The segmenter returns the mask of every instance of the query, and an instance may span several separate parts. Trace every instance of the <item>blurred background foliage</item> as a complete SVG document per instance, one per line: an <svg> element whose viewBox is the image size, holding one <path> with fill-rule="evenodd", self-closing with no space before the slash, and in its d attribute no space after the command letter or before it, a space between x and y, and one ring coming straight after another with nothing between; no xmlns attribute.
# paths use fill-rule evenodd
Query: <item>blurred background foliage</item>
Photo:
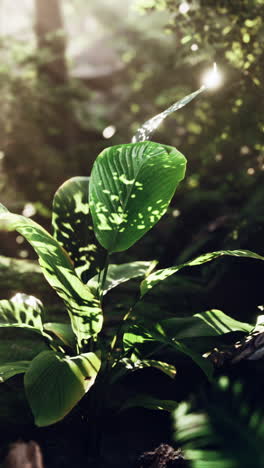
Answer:
<svg viewBox="0 0 264 468"><path fill-rule="evenodd" d="M115 144L129 142L133 134L144 121L165 109L178 99L200 87L204 72L216 61L223 78L222 86L217 90L205 92L188 106L172 115L155 134L153 139L177 147L188 159L187 177L177 192L170 210L164 218L146 237L116 261L155 258L164 266L181 262L201 252L225 248L248 248L263 254L263 228L264 120L263 116L264 0L111 0L48 0L20 0L19 5L13 0L0 0L0 89L1 103L0 126L0 182L1 200L11 210L33 216L48 226L53 193L64 180L75 175L89 175L93 161L102 148ZM261 300L260 274L254 262L242 260L248 267L246 277L241 274L238 260L219 261L195 273L180 280L171 279L170 290L179 292L175 303L190 305L198 289L218 291L219 301L212 306L221 306L222 285L216 279L225 276L225 284L237 274L246 286L241 292L241 284L228 292L232 311L234 295L247 306L246 294L252 290L256 297L253 307L253 314ZM20 236L1 235L1 254L23 258L35 258Z"/></svg>

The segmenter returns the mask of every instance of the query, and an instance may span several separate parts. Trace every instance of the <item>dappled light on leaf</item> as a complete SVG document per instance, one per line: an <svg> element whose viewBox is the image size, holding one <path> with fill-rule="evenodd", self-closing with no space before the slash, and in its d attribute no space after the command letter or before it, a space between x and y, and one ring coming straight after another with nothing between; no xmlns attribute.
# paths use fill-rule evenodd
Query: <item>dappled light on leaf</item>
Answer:
<svg viewBox="0 0 264 468"><path fill-rule="evenodd" d="M64 301L71 319L72 327L76 335L78 343L80 347L93 335L99 332L102 326L102 313L99 301L91 292L88 287L83 284L76 274L69 258L56 240L44 229L32 220L9 212L6 212L0 215L0 228L11 231L15 230L25 237L35 250L39 257L39 262L46 279Z"/></svg>
<svg viewBox="0 0 264 468"><path fill-rule="evenodd" d="M184 156L174 148L151 142L140 143L114 146L103 151L96 160L92 172L90 182L90 207L94 225L95 233L101 245L110 252L125 251L144 235L164 214L178 184L184 178L186 161Z"/></svg>
<svg viewBox="0 0 264 468"><path fill-rule="evenodd" d="M54 230L54 236L70 256L76 271L84 283L90 278L102 267L105 256L105 251L98 243L94 234L91 216L89 212L89 177L74 177L65 182L56 192L53 201L53 207L52 222Z"/></svg>

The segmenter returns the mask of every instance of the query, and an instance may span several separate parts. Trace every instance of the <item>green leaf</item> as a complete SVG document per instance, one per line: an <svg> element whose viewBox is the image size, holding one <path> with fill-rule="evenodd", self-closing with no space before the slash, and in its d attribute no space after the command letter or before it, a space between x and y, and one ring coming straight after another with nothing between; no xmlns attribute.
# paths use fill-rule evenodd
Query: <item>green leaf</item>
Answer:
<svg viewBox="0 0 264 468"><path fill-rule="evenodd" d="M140 359L134 354L135 355L132 354L130 358L125 358L118 362L119 365L120 361L122 365L124 365L127 371L135 371L140 369L149 368L151 367L159 370L171 378L174 378L176 374L176 370L174 366L165 362L149 359ZM120 375L124 375L125 372L120 371Z"/></svg>
<svg viewBox="0 0 264 468"><path fill-rule="evenodd" d="M69 324L51 322L49 323L45 323L44 325L44 329L53 334L58 338L67 346L74 348L76 344L76 341L75 336L71 327Z"/></svg>
<svg viewBox="0 0 264 468"><path fill-rule="evenodd" d="M10 378L18 374L25 373L30 365L30 361L18 361L16 362L9 362L4 364L0 364L0 383L4 382Z"/></svg>
<svg viewBox="0 0 264 468"><path fill-rule="evenodd" d="M105 256L105 251L99 244L94 234L91 216L89 212L89 177L73 177L64 183L56 192L53 201L53 207L52 222L54 230L54 237L63 247L69 255L73 263L77 273L84 283L103 267Z"/></svg>
<svg viewBox="0 0 264 468"><path fill-rule="evenodd" d="M103 318L99 301L92 293L87 286L82 283L75 272L70 259L55 239L44 229L32 220L28 218L8 212L0 213L0 229L12 231L15 230L25 237L35 250L39 257L39 262L46 279L64 301L71 319L72 327L80 347L93 335L97 334L101 330Z"/></svg>
<svg viewBox="0 0 264 468"><path fill-rule="evenodd" d="M172 339L169 343L166 341L164 341L171 345L170 346L176 348L174 349L188 356L197 364L207 377L211 382L213 380L214 368L213 364L209 360L204 358L200 354L193 350L188 346L187 346L181 342L173 340Z"/></svg>
<svg viewBox="0 0 264 468"><path fill-rule="evenodd" d="M121 407L121 411L131 408L136 407L142 407L147 409L160 410L171 412L175 410L179 404L175 401L171 400L162 400L158 398L156 398L146 394L139 394L134 397L129 398Z"/></svg>
<svg viewBox="0 0 264 468"><path fill-rule="evenodd" d="M46 426L57 422L65 417L90 388L94 383L98 372L100 368L101 362L97 355L93 353L87 353L74 357L69 357L61 355L52 351L41 352L31 363L25 375L24 380L26 394L35 419L36 426Z"/></svg>
<svg viewBox="0 0 264 468"><path fill-rule="evenodd" d="M122 264L109 264L106 280L104 287L104 295L110 290L127 281L131 279L139 277L146 276L154 269L157 263L156 261L138 261ZM94 286L99 284L99 279L97 275L88 282L88 286Z"/></svg>
<svg viewBox="0 0 264 468"><path fill-rule="evenodd" d="M185 173L186 159L180 152L171 147L151 142L138 143L114 146L104 150L97 158L94 164L90 180L90 207L94 225L95 233L100 244L110 252L122 251L129 248L157 223L160 218L164 215L177 186L183 178Z"/></svg>
<svg viewBox="0 0 264 468"><path fill-rule="evenodd" d="M211 261L219 257L223 256L246 257L260 260L264 260L264 257L261 256L253 252L246 250L234 250L232 251L228 250L223 251L218 251L204 254L190 261L180 265L164 269L159 270L149 275L147 278L142 281L140 288L141 294L141 298L148 292L157 284L183 268L189 266L195 266L203 264Z"/></svg>
<svg viewBox="0 0 264 468"><path fill-rule="evenodd" d="M24 294L18 293L9 300L0 300L0 327L5 326L9 326L13 324L18 326L25 327L34 328L38 331L43 332L42 318L43 312L43 304L37 298Z"/></svg>
<svg viewBox="0 0 264 468"><path fill-rule="evenodd" d="M205 312L196 314L191 317L177 317L163 320L158 323L159 330L162 330L165 336L174 338L178 340L186 338L198 337L215 336L225 334L234 331L250 332L252 329L252 325L238 321L225 314L221 311L214 309Z"/></svg>
<svg viewBox="0 0 264 468"><path fill-rule="evenodd" d="M141 325L135 324L130 327L127 333L124 333L123 339L123 343L125 351L133 350L133 352L139 357L142 353L142 346L148 345L151 346L151 354L154 354L163 348L170 348L175 350L188 356L200 367L208 378L210 381L212 378L214 369L212 363L190 348L181 342L175 339L165 335L154 327L147 330Z"/></svg>

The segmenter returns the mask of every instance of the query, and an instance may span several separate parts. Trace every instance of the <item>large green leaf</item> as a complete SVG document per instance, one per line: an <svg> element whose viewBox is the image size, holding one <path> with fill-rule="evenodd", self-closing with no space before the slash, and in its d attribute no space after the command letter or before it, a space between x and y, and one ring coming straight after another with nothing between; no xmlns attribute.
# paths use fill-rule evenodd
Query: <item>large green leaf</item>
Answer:
<svg viewBox="0 0 264 468"><path fill-rule="evenodd" d="M93 353L87 353L74 357L69 357L61 355L52 351L47 351L39 354L31 363L24 377L25 389L28 400L34 416L36 425L39 426L46 426L55 423L65 417L90 388L94 383L95 379L100 368L101 362L97 355Z"/></svg>
<svg viewBox="0 0 264 468"><path fill-rule="evenodd" d="M104 289L103 293L105 294L112 289L123 283L128 281L131 279L139 277L146 276L154 269L157 263L156 261L138 261L122 264L110 264L108 268L106 280L104 285ZM97 275L88 282L88 286L94 287L99 284L99 276Z"/></svg>
<svg viewBox="0 0 264 468"><path fill-rule="evenodd" d="M261 256L253 252L246 250L234 250L232 251L228 250L223 251L218 251L204 254L190 261L180 265L159 270L150 274L147 278L142 281L140 288L141 294L141 298L148 292L157 284L180 270L185 267L192 266L197 266L206 263L224 255L228 256L241 257L246 257L260 260L264 260L264 257Z"/></svg>
<svg viewBox="0 0 264 468"><path fill-rule="evenodd" d="M67 252L74 264L77 273L84 283L103 267L105 255L105 251L98 242L94 234L91 216L89 212L89 177L73 177L64 183L56 192L53 201L53 207L52 222L54 230L54 236Z"/></svg>
<svg viewBox="0 0 264 468"><path fill-rule="evenodd" d="M43 312L43 306L41 302L37 298L24 294L18 293L9 300L0 300L0 327L4 326L8 326L13 324L18 326L34 328L39 331L43 332L42 316Z"/></svg>
<svg viewBox="0 0 264 468"><path fill-rule="evenodd" d="M4 212L0 214L0 229L8 230L12 231L15 230L25 237L35 250L39 257L39 262L45 277L50 284L64 301L70 316L73 330L76 335L79 346L88 340L92 335L96 334L101 330L102 324L102 313L98 299L92 293L87 286L82 283L75 272L71 261L59 244L46 230L32 220L28 218L8 212Z"/></svg>
<svg viewBox="0 0 264 468"><path fill-rule="evenodd" d="M30 365L30 361L18 361L14 362L9 362L4 364L0 364L0 381L1 383L18 374L25 373Z"/></svg>
<svg viewBox="0 0 264 468"><path fill-rule="evenodd" d="M184 156L174 148L152 142L139 143L114 146L104 150L97 158L93 167L90 180L90 207L94 225L95 233L101 245L111 252L123 251L130 247L146 233L149 229L155 225L165 212L179 182L183 179L185 172L186 160Z"/></svg>
<svg viewBox="0 0 264 468"><path fill-rule="evenodd" d="M230 317L219 310L213 309L202 313L198 313L190 317L177 317L163 320L159 322L157 326L166 336L174 338L178 340L186 338L213 336L220 335L235 331L250 332L252 329L252 325L238 321Z"/></svg>

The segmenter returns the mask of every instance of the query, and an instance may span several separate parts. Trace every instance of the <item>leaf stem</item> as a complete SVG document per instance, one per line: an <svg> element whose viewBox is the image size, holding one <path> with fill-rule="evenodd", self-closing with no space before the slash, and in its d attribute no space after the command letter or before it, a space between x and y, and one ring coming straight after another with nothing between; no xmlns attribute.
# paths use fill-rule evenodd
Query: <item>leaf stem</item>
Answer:
<svg viewBox="0 0 264 468"><path fill-rule="evenodd" d="M109 254L108 252L105 260L105 264L103 270L102 278L100 288L101 289L100 293L100 297L101 301L103 297L104 288L107 276L108 269L109 265Z"/></svg>
<svg viewBox="0 0 264 468"><path fill-rule="evenodd" d="M131 314L139 302L140 302L141 298L140 296L137 296L134 301L129 308L126 314L125 314L121 323L117 330L117 331L112 341L111 345L112 353L113 353L115 349L118 344L120 337L121 339L121 335L124 325L124 324Z"/></svg>

